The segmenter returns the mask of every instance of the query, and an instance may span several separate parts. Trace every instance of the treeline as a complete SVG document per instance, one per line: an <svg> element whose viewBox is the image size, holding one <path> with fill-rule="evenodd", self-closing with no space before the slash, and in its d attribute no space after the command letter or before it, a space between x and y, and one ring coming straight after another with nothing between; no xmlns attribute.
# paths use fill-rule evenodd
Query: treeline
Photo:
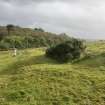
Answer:
<svg viewBox="0 0 105 105"><path fill-rule="evenodd" d="M67 34L62 34L58 35L53 33L43 31L45 30L41 28L29 29L31 28L24 28L17 26L12 25L8 25L6 26L0 26L0 49L4 49L17 48L22 49L26 48L41 47L46 47L53 46L58 44L69 40L71 38L66 35Z"/></svg>

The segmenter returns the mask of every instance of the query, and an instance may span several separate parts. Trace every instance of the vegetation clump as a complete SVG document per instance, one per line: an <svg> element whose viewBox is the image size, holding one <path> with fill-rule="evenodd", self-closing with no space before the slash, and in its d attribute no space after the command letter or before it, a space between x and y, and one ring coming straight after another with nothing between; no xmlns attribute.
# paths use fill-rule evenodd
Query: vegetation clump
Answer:
<svg viewBox="0 0 105 105"><path fill-rule="evenodd" d="M80 58L81 55L84 51L86 47L84 44L84 42L80 40L76 39L72 39L69 41L67 41L63 43L57 45L57 46L49 48L48 50L47 48L46 55L46 56L54 59L62 63L67 62L71 60L71 61L76 59Z"/></svg>

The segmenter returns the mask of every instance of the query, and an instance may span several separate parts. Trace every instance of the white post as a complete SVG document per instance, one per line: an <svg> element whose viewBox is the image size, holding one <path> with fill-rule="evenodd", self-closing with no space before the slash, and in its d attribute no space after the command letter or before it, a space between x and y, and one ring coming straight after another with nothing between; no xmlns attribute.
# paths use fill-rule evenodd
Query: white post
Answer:
<svg viewBox="0 0 105 105"><path fill-rule="evenodd" d="M14 48L13 56L16 56L17 54L17 50L18 49Z"/></svg>

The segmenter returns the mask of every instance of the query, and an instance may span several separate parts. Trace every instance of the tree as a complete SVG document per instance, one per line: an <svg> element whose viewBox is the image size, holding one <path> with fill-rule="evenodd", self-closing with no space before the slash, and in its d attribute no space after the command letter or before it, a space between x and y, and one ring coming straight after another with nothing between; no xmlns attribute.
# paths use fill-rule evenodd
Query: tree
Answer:
<svg viewBox="0 0 105 105"><path fill-rule="evenodd" d="M36 28L33 30L40 32L44 32L44 29L40 28Z"/></svg>
<svg viewBox="0 0 105 105"><path fill-rule="evenodd" d="M15 25L9 24L5 27L7 27L8 35L10 35L10 31L13 30L14 26Z"/></svg>
<svg viewBox="0 0 105 105"><path fill-rule="evenodd" d="M52 47L48 49L47 48L46 55L46 56L54 59L62 63L65 62L69 62L67 61L72 60L70 61L80 58L81 54L82 53L83 53L86 47L83 42L84 41L81 41L77 39L72 39L69 41L67 41L63 43L59 44L54 47Z"/></svg>
<svg viewBox="0 0 105 105"><path fill-rule="evenodd" d="M40 28L39 29L40 32L44 32L44 29Z"/></svg>

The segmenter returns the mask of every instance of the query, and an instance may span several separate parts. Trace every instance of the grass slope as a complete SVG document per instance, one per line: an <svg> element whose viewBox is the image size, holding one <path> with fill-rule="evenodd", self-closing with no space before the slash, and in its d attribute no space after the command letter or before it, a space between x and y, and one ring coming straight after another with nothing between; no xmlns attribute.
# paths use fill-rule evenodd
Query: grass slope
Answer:
<svg viewBox="0 0 105 105"><path fill-rule="evenodd" d="M92 56L88 58L80 60L81 61L76 62L73 64L67 63L69 64L59 64L56 62L52 60L45 57L44 54L45 53L44 49L32 49L21 51L20 50L17 57L12 57L12 52L0 52L0 105L105 105L105 54L103 53L105 48L105 43L96 43L98 44L92 43L94 44L89 44L87 50Z"/></svg>

